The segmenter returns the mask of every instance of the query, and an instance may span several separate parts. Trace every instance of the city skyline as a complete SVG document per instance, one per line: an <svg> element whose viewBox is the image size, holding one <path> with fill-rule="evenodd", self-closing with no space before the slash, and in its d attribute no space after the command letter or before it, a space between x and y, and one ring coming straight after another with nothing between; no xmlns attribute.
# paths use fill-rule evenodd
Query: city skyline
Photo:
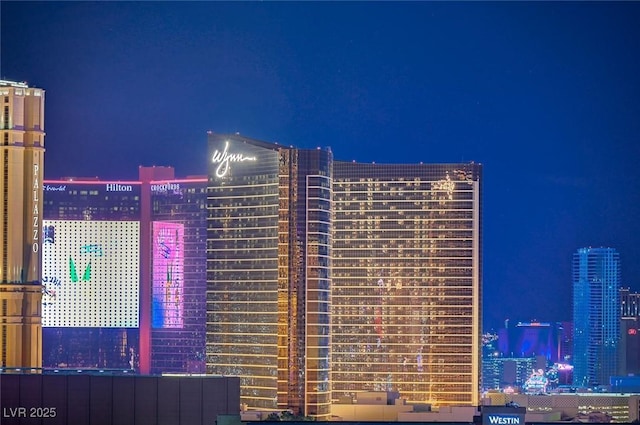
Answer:
<svg viewBox="0 0 640 425"><path fill-rule="evenodd" d="M206 131L231 132L306 148L330 146L336 158L361 162L424 163L475 161L484 165L484 326L498 328L505 319L555 321L570 320L571 256L580 247L611 246L621 253L622 285L637 290L639 249L633 237L640 233L638 191L632 190L635 160L640 157L638 135L640 62L630 53L637 50L640 38L635 23L640 15L640 4L566 3L521 4L503 3L264 3L2 3L1 78L26 81L47 91L47 179L73 174L106 178L134 177L138 165L174 165L179 175L206 174Z"/></svg>

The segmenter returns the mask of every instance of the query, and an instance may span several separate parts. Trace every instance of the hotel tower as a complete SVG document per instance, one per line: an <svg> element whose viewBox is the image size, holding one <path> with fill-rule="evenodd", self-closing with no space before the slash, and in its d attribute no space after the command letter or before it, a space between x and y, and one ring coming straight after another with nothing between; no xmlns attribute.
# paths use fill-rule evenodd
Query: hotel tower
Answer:
<svg viewBox="0 0 640 425"><path fill-rule="evenodd" d="M69 177L44 181L42 268L43 293L42 312L43 338L43 367L48 368L108 369L115 373L204 373L206 257L206 200L207 176L176 178L173 167L140 167L138 180L102 180L98 178Z"/></svg>
<svg viewBox="0 0 640 425"><path fill-rule="evenodd" d="M0 366L7 368L41 368L41 300L42 292L40 267L42 208L42 182L44 163L44 90L30 87L25 83L0 80L0 100L2 107L0 118L0 139L2 143L0 158L3 168L0 177L0 200L2 204L0 211L0 225L2 229L2 239L0 247Z"/></svg>
<svg viewBox="0 0 640 425"><path fill-rule="evenodd" d="M330 291L331 183L332 155L329 149L304 150L254 140L235 135L221 135L209 133L209 165L207 237L207 325L206 360L208 373L241 376L241 402L249 407L264 410L292 409L294 413L324 420L330 419Z"/></svg>
<svg viewBox="0 0 640 425"><path fill-rule="evenodd" d="M481 165L472 163L460 164L370 164L335 161L333 169L332 347L331 351L333 400L353 399L361 391L396 391L410 403L429 403L435 406L450 405L478 405L481 368L481 289L482 285L481 214Z"/></svg>
<svg viewBox="0 0 640 425"><path fill-rule="evenodd" d="M574 252L572 265L573 289L574 354L573 363L573 385L577 387L589 387L609 384L611 376L617 375L619 358L618 347L620 340L620 321L621 311L620 304L621 266L620 255L615 248L601 247L597 248L585 247Z"/></svg>
<svg viewBox="0 0 640 425"><path fill-rule="evenodd" d="M245 138L210 133L207 236L207 373L241 376L241 402L254 409L293 409L295 413L326 420L330 419L330 404L353 400L360 391L394 391L410 402L436 405L478 405L481 368L481 304L482 270L481 164L367 164L333 161L331 150L303 150Z"/></svg>

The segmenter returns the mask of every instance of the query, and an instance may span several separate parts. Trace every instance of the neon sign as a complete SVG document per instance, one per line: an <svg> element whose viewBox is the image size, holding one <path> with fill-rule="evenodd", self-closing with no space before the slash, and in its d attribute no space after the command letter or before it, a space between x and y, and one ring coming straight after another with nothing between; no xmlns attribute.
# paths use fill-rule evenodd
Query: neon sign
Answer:
<svg viewBox="0 0 640 425"><path fill-rule="evenodd" d="M521 418L518 416L496 415L489 415L487 416L489 424L504 425L519 425L521 422Z"/></svg>
<svg viewBox="0 0 640 425"><path fill-rule="evenodd" d="M228 172L230 168L229 162L233 162L256 161L256 157L246 156L241 153L228 153L229 142L226 140L224 150L221 152L216 149L212 156L212 163L216 163L219 164L216 169L216 176L220 178L224 177Z"/></svg>
<svg viewBox="0 0 640 425"><path fill-rule="evenodd" d="M130 185L125 185L117 183L110 183L106 184L106 191L121 192L131 192L132 190L132 186Z"/></svg>
<svg viewBox="0 0 640 425"><path fill-rule="evenodd" d="M43 187L45 191L65 191L66 189L66 185L53 186L51 185L45 184Z"/></svg>
<svg viewBox="0 0 640 425"><path fill-rule="evenodd" d="M33 229L32 252L37 253L39 249L38 241L39 237L39 218L38 203L39 185L38 181L39 173L39 164L33 164L34 170L33 193L33 208L32 213L33 225Z"/></svg>
<svg viewBox="0 0 640 425"><path fill-rule="evenodd" d="M175 191L180 190L180 183L176 183L166 182L168 183L156 184L151 184L150 188L152 192L166 192L170 190L171 190Z"/></svg>

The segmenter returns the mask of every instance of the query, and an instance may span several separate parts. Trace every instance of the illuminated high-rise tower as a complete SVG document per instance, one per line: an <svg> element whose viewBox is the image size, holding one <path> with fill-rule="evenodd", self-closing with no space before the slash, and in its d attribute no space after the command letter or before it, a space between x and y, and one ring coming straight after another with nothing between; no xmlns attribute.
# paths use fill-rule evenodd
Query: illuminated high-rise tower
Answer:
<svg viewBox="0 0 640 425"><path fill-rule="evenodd" d="M573 385L580 386L609 385L609 377L618 374L618 346L620 335L620 298L621 270L619 253L614 248L581 248L573 256L573 304L574 338L574 364Z"/></svg>
<svg viewBox="0 0 640 425"><path fill-rule="evenodd" d="M207 373L241 376L241 401L253 408L279 410L291 408L296 413L326 420L330 418L330 288L331 184L332 152L326 149L308 150L292 148L233 135L209 134L209 166L207 236Z"/></svg>
<svg viewBox="0 0 640 425"><path fill-rule="evenodd" d="M25 83L0 80L0 103L2 107L0 118L0 159L2 166L0 177L0 225L2 229L2 240L0 246L0 362L3 367L41 367L41 298L42 294L40 261L42 210L42 182L44 163L44 90L30 87Z"/></svg>
<svg viewBox="0 0 640 425"><path fill-rule="evenodd" d="M482 165L478 164L369 164L335 161L333 173L332 314L332 373L333 399L352 398L360 391L398 391L407 401L437 405L479 405L479 391L481 336L482 241L481 190Z"/></svg>
<svg viewBox="0 0 640 425"><path fill-rule="evenodd" d="M619 376L636 376L640 375L640 293L633 292L628 288L620 288L621 302L621 318L620 316L621 338L619 344L620 359L619 369Z"/></svg>

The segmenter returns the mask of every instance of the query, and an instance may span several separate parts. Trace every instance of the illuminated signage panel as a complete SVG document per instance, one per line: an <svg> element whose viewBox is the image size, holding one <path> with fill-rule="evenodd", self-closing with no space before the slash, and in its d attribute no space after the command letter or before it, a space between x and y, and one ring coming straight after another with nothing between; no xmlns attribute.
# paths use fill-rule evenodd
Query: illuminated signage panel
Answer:
<svg viewBox="0 0 640 425"><path fill-rule="evenodd" d="M140 227L138 221L97 221L43 220L43 245L42 249L43 275L42 321L43 327L139 327L139 245Z"/></svg>
<svg viewBox="0 0 640 425"><path fill-rule="evenodd" d="M155 183L150 185L150 188L152 192L170 192L168 191L176 192L180 191L181 187L180 188L180 183L168 182L166 183Z"/></svg>
<svg viewBox="0 0 640 425"><path fill-rule="evenodd" d="M509 413L490 412L486 413L483 413L483 419L482 423L486 425L524 425L525 423L524 417L525 417L524 412L515 413ZM521 408L518 410L522 410Z"/></svg>
<svg viewBox="0 0 640 425"><path fill-rule="evenodd" d="M524 420L518 415L498 415L495 414L491 415L487 415L487 419L485 423L496 425L517 425L524 424Z"/></svg>
<svg viewBox="0 0 640 425"><path fill-rule="evenodd" d="M230 163L242 162L249 161L256 161L256 156L248 156L242 153L229 153L229 142L226 140L224 150L221 152L216 149L212 156L211 162L215 164L218 164L216 168L215 173L218 178L222 178L229 172L230 168Z"/></svg>
<svg viewBox="0 0 640 425"><path fill-rule="evenodd" d="M35 254L39 249L38 239L39 241L39 221L40 215L38 209L38 196L40 187L38 182L39 172L39 164L34 164L34 169L33 194L33 209L32 213L33 227L32 232L33 230L32 250Z"/></svg>
<svg viewBox="0 0 640 425"><path fill-rule="evenodd" d="M66 190L66 185L58 185L56 186L48 184L44 184L43 186L43 190L46 191L61 191L61 192Z"/></svg>
<svg viewBox="0 0 640 425"><path fill-rule="evenodd" d="M179 223L155 221L153 225L153 291L152 314L152 327L157 328L183 328L184 291L184 225Z"/></svg>
<svg viewBox="0 0 640 425"><path fill-rule="evenodd" d="M132 185L116 183L107 183L105 186L107 192L130 192L134 189Z"/></svg>

